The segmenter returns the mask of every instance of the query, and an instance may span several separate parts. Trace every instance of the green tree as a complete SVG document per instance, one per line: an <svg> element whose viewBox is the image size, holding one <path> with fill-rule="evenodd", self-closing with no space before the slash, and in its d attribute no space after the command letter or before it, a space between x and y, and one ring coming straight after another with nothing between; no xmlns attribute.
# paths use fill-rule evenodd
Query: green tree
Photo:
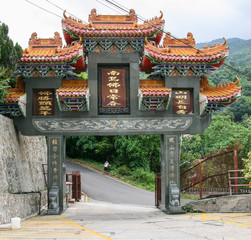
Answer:
<svg viewBox="0 0 251 240"><path fill-rule="evenodd" d="M137 136L125 136L115 137L114 146L115 147L116 159L117 164L121 166L125 165L132 170L139 168L149 171L150 170L156 172L160 171L160 135L139 135Z"/></svg>
<svg viewBox="0 0 251 240"><path fill-rule="evenodd" d="M251 179L251 152L249 152L246 159L243 159L245 164L245 170L244 168L245 177Z"/></svg>
<svg viewBox="0 0 251 240"><path fill-rule="evenodd" d="M4 24L0 25L0 51L1 49L0 57L1 55L0 61L0 65L8 69L13 71L15 68L18 61L22 56L22 50L21 46L17 43L14 45L12 40L9 38L8 34L9 30L7 25L3 23Z"/></svg>
<svg viewBox="0 0 251 240"><path fill-rule="evenodd" d="M6 103L6 101L4 97L5 96L8 94L7 88L9 88L10 87L9 82L10 82L8 71L7 69L1 66L0 67L0 104Z"/></svg>
<svg viewBox="0 0 251 240"><path fill-rule="evenodd" d="M78 76L78 77L82 79L88 79L88 73L86 72L82 72L76 75Z"/></svg>
<svg viewBox="0 0 251 240"><path fill-rule="evenodd" d="M250 97L244 96L242 96L238 98L234 103L230 105L229 109L234 115L234 120L240 122L241 122L244 116L247 115L251 115L251 95Z"/></svg>
<svg viewBox="0 0 251 240"><path fill-rule="evenodd" d="M8 30L8 26L3 23L0 27L0 104L6 102L4 98L8 93L7 89L11 86L15 85L16 79L16 77L12 76L18 61L21 58L22 54L22 50L21 46L16 43L14 47L13 42L9 37L8 34L9 28Z"/></svg>
<svg viewBox="0 0 251 240"><path fill-rule="evenodd" d="M251 151L251 117L246 114L243 118L243 122L234 122L230 115L219 114L212 117L212 122L203 134L199 134L195 135L185 138L183 137L181 156L181 161L182 167L187 165L187 163L191 163L194 160L202 157L209 153L215 152L216 153L222 149L236 145L240 148L239 153L240 157L246 157L247 153Z"/></svg>
<svg viewBox="0 0 251 240"><path fill-rule="evenodd" d="M80 137L67 137L66 145L66 149L67 155L68 156L72 158L78 158L91 159L95 160L99 162L103 162L107 160L112 161L114 151L113 138L114 137L110 137L106 136L105 137L99 136L82 136Z"/></svg>

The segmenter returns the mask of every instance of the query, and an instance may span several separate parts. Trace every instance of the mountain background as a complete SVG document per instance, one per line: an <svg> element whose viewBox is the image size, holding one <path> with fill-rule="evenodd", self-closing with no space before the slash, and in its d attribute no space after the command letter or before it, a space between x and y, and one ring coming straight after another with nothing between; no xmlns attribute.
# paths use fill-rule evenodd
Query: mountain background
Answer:
<svg viewBox="0 0 251 240"><path fill-rule="evenodd" d="M234 104L230 105L229 110L233 113L234 121L240 121L247 117L251 115L251 39L247 40L236 38L228 38L226 44L229 48L229 55L226 60L223 66L221 67L208 77L210 85L214 86L219 83L236 82L236 75L240 79L239 86L242 86L242 96L238 98ZM202 46L221 43L225 40L221 39L216 39L209 42L205 42L196 44L196 48L200 49L204 47ZM233 70L236 69L237 71Z"/></svg>

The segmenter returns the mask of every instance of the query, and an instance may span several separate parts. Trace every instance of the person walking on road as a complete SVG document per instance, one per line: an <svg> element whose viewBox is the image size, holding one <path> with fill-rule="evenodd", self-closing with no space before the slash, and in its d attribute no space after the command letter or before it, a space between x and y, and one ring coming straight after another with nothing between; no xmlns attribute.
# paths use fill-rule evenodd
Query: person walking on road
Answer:
<svg viewBox="0 0 251 240"><path fill-rule="evenodd" d="M109 162L107 160L104 164L104 171L107 171L109 164Z"/></svg>

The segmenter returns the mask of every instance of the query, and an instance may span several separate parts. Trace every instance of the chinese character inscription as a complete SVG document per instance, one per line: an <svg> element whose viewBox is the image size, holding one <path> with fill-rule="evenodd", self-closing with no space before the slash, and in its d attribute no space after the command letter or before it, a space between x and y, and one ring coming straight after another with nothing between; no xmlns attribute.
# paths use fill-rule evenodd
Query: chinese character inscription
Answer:
<svg viewBox="0 0 251 240"><path fill-rule="evenodd" d="M45 116L50 115L54 115L54 91L51 89L36 89L34 90L33 101L33 113L34 115Z"/></svg>
<svg viewBox="0 0 251 240"><path fill-rule="evenodd" d="M182 115L192 113L193 111L192 96L192 92L191 90L183 89L175 89L172 94L173 98L173 113L176 114Z"/></svg>
<svg viewBox="0 0 251 240"><path fill-rule="evenodd" d="M104 67L99 70L99 114L112 114L129 113L129 93L128 68L124 67L118 68Z"/></svg>

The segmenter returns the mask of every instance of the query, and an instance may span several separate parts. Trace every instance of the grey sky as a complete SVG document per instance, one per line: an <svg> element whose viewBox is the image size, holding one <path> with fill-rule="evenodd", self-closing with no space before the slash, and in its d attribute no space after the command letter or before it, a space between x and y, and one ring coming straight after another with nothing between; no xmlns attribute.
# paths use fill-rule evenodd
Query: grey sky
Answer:
<svg viewBox="0 0 251 240"><path fill-rule="evenodd" d="M115 0L128 8L133 8L137 14L145 18L149 19L156 16L160 16L160 10L163 12L165 21L165 31L170 32L175 36L181 38L186 37L187 32L192 32L197 43L202 42L210 41L214 39L223 37L227 38L236 37L244 39L251 39L251 0ZM38 37L50 38L54 36L54 32L58 31L62 36L61 19L34 6L24 0L8 0L1 4L0 13L0 21L6 23L9 27L9 34L13 41L18 43L24 48L28 48L28 40L33 32L37 32ZM119 14L114 11L101 4L102 0L49 0L64 9L81 19L88 21L88 16L92 8L96 8L98 14ZM50 4L45 0L28 0L40 6L61 16L62 16L62 11Z"/></svg>

